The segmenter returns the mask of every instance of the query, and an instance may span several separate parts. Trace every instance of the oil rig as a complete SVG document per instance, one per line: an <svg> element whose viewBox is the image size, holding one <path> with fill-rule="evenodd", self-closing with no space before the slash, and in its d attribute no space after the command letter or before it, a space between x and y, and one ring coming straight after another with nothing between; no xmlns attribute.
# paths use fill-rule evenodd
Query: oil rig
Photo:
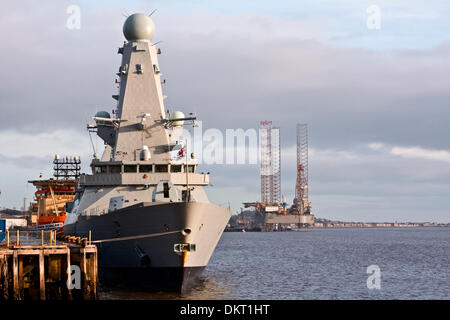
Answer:
<svg viewBox="0 0 450 320"><path fill-rule="evenodd" d="M261 226L261 231L277 231L294 225L298 228L306 228L314 224L314 216L311 212L311 205L308 195L308 131L307 124L297 124L296 128L297 140L297 177L295 189L295 197L292 205L288 207L286 197L281 195L281 167L280 128L272 126L272 121L260 121L260 142L261 202L249 202L243 203L245 208L255 208L255 225Z"/></svg>

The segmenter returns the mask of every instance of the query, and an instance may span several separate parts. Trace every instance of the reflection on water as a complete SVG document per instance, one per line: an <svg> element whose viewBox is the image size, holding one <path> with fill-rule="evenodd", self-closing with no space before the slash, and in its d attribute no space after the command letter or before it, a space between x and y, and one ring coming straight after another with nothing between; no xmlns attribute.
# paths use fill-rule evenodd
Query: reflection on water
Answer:
<svg viewBox="0 0 450 320"><path fill-rule="evenodd" d="M181 295L175 293L161 292L146 292L114 288L108 288L102 287L100 293L100 299L103 300L178 300L220 300L231 299L231 289L236 287L236 285L231 285L228 287L218 284L221 283L215 279L214 274L208 277L202 276L197 284L187 293L181 296Z"/></svg>
<svg viewBox="0 0 450 320"><path fill-rule="evenodd" d="M313 230L306 232L249 233L224 233L208 265L205 269L200 283L184 296L165 293L149 293L103 288L100 299L199 299L203 300L222 299L372 299L450 299L450 228L425 228L403 229L335 229ZM378 265L381 271L381 290L371 290L367 289L367 268L371 265Z"/></svg>
<svg viewBox="0 0 450 320"><path fill-rule="evenodd" d="M223 300L231 298L231 294L230 289L235 286L230 286L230 288L220 286L218 281L212 276L207 279L204 275L198 283L189 292L181 296L181 295L174 293L160 292L152 293L139 291L114 288L107 288L103 287L101 288L100 297L101 300L131 300L129 299L138 300Z"/></svg>

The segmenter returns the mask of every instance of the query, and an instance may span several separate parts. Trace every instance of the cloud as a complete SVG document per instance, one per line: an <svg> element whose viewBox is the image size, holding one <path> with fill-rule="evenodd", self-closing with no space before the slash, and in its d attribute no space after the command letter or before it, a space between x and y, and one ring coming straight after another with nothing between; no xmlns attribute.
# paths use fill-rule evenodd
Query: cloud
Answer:
<svg viewBox="0 0 450 320"><path fill-rule="evenodd" d="M44 157L51 156L52 158L56 154L71 156L78 155L87 155L89 151L89 140L87 132L83 135L76 131L71 129L64 130L60 129L50 131L44 131L35 134L15 131L0 131L0 141L7 142L3 144L0 152L3 156L7 156L11 158L31 157Z"/></svg>
<svg viewBox="0 0 450 320"><path fill-rule="evenodd" d="M445 162L447 163L450 162L450 151L446 150L429 149L418 146L410 147L412 146L390 146L383 143L378 142L374 142L368 144L369 149L376 151L385 152L395 156L399 156L405 158L420 159Z"/></svg>
<svg viewBox="0 0 450 320"><path fill-rule="evenodd" d="M25 196L29 200L33 199L33 187L26 181L36 179L42 174L44 178L53 178L53 160L56 153L62 156L80 156L82 163L82 168L83 172L90 172L89 167L92 156L92 150L87 132L83 135L69 128L65 130L60 129L33 133L9 130L7 131L0 131L0 187L2 191L1 206L15 207L21 207ZM103 149L103 143L94 138L94 145L99 151Z"/></svg>
<svg viewBox="0 0 450 320"><path fill-rule="evenodd" d="M369 144L369 148L376 151L383 149L386 146L382 143L376 142Z"/></svg>
<svg viewBox="0 0 450 320"><path fill-rule="evenodd" d="M450 152L446 150L438 150L426 149L419 147L393 147L390 152L391 154L407 158L419 158L428 160L439 161L450 163Z"/></svg>
<svg viewBox="0 0 450 320"><path fill-rule="evenodd" d="M419 145L426 141L447 142L431 139L450 133L443 119L450 115L447 107L450 65L447 47L423 51L372 52L364 49L344 48L327 43L320 24L308 19L280 17L257 13L224 14L202 10L194 10L183 14L164 11L155 16L157 28L155 41L162 40L161 47L160 65L167 83L163 89L168 98L166 104L171 110L181 107L187 111L195 111L208 127L257 127L260 116L272 120L283 129L284 142L292 143L296 136L286 131L298 121L309 122L316 143L322 146L351 144L375 139L406 144L416 139ZM89 116L102 109L110 111L115 104L111 97L117 90L113 81L121 59L115 50L122 42L121 25L123 21L120 10L87 10L82 6L82 28L72 32L64 27L67 15L63 4L55 7L45 6L33 16L29 5L23 14L21 6L14 6L0 25L3 31L12 23L20 24L4 52L4 60L14 62L4 65L3 74L8 81L0 88L1 103L3 114L0 120L0 130L17 129L38 132L45 126L82 130ZM22 41L31 41L34 51L26 50ZM179 25L189 26L179 33ZM21 77L17 70L26 73L27 77ZM41 22L47 16L55 18Z"/></svg>
<svg viewBox="0 0 450 320"><path fill-rule="evenodd" d="M353 146L348 149L325 149L311 148L309 162L309 190L314 212L317 216L332 219L370 221L403 221L407 220L418 221L448 221L449 217L447 197L450 190L450 168L447 163L421 158L404 158L390 153L391 147L378 141L384 148L375 152L367 145ZM229 197L235 212L239 207L240 203L260 200L259 169L258 165L248 166L215 165L206 169L211 172L214 186L208 190L211 200L223 199L224 193ZM290 146L282 149L282 194L286 195L289 201L293 199L296 180L296 146Z"/></svg>
<svg viewBox="0 0 450 320"><path fill-rule="evenodd" d="M322 215L356 218L378 201L390 204L378 207L377 215L383 219L396 212L411 212L411 216L446 218L449 171L448 164L450 110L448 106L450 81L450 42L425 50L388 50L374 51L362 48L341 47L329 41L330 35L322 22L331 16L329 3L322 2L318 14L283 16L251 11L226 13L195 8L189 10L159 11L154 17L157 29L155 39L162 50L159 61L166 84L163 89L168 98L165 103L168 109L195 113L204 123L204 129L258 128L260 120L268 119L281 128L283 193L293 196L296 176L295 123L309 123L310 151L310 190L314 208ZM0 176L14 192L10 192L9 203L21 203L22 166L29 162L36 166L26 172L30 176L52 161L54 154L68 155L79 154L84 159L89 159L92 152L88 136L84 131L87 119L97 111L114 109L116 103L110 96L118 92L114 80L121 58L116 52L122 42L122 8L81 3L82 21L81 30L71 31L64 27L67 17L66 8L69 2L35 3L8 2L0 14L0 30L7 40L0 44L3 53L2 82L0 89L0 161L3 167ZM258 165L248 166L205 166L202 170L211 172L214 188L210 188L211 197L218 200L225 195L237 206L243 201L257 200L259 193L259 170ZM415 210L434 195L432 208L428 211ZM404 13L402 20L413 19L417 10ZM396 32L382 35L388 39L398 39ZM340 15L332 22L344 24L344 16ZM348 30L340 30L330 34L346 35ZM402 198L401 205L396 205L395 196ZM100 151L103 144L94 140Z"/></svg>
<svg viewBox="0 0 450 320"><path fill-rule="evenodd" d="M383 10L383 19L394 21L403 20L407 20L417 22L426 22L428 23L435 22L442 17L442 14L437 7L426 5L428 6L423 6L405 7L385 7L386 10Z"/></svg>

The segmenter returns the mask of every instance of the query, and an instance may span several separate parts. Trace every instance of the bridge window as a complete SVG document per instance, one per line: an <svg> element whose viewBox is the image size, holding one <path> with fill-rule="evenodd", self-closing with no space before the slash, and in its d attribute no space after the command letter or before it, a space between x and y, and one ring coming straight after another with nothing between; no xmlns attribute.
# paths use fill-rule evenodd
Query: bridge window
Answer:
<svg viewBox="0 0 450 320"><path fill-rule="evenodd" d="M182 172L182 166L180 165L171 165L171 172L175 173Z"/></svg>
<svg viewBox="0 0 450 320"><path fill-rule="evenodd" d="M105 166L95 166L94 168L94 172L95 174L99 174L106 173L106 171L107 167Z"/></svg>
<svg viewBox="0 0 450 320"><path fill-rule="evenodd" d="M195 165L188 165L188 172L190 173L194 173L195 171Z"/></svg>
<svg viewBox="0 0 450 320"><path fill-rule="evenodd" d="M169 198L169 186L168 182L164 182L163 184L163 188L164 198Z"/></svg>
<svg viewBox="0 0 450 320"><path fill-rule="evenodd" d="M119 165L111 165L110 167L109 165L110 172L111 174L115 174L119 173L120 175L121 171L121 166Z"/></svg>
<svg viewBox="0 0 450 320"><path fill-rule="evenodd" d="M155 172L159 173L162 172L168 172L168 165L155 165Z"/></svg>
<svg viewBox="0 0 450 320"><path fill-rule="evenodd" d="M136 173L137 171L137 165L124 165L124 172L127 173Z"/></svg>
<svg viewBox="0 0 450 320"><path fill-rule="evenodd" d="M139 172L144 173L151 173L153 170L153 166L151 165L140 165L139 168Z"/></svg>

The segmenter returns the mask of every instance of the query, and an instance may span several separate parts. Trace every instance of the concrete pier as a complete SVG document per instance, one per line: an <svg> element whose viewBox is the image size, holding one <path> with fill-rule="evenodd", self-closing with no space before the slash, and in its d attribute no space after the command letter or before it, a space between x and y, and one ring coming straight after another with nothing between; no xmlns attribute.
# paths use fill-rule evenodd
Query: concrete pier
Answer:
<svg viewBox="0 0 450 320"><path fill-rule="evenodd" d="M85 300L97 299L97 286L98 282L97 263L97 249L95 245L80 245L72 243L58 243L52 241L52 244L28 245L21 245L20 241L12 245L8 243L0 248L0 301L5 300Z"/></svg>

